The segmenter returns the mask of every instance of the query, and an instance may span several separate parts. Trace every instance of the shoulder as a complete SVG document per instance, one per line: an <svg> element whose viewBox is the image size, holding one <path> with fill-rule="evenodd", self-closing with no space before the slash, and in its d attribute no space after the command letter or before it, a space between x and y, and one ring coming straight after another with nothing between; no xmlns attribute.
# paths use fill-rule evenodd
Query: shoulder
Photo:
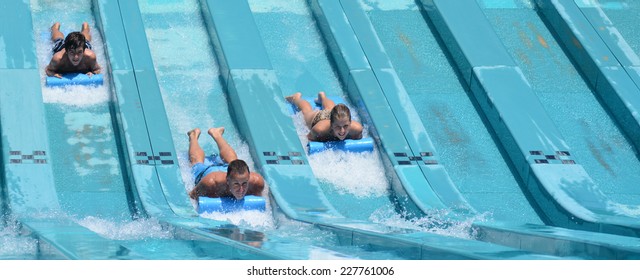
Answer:
<svg viewBox="0 0 640 280"><path fill-rule="evenodd" d="M312 131L318 133L328 132L330 129L330 121L328 120L319 120L311 129Z"/></svg>
<svg viewBox="0 0 640 280"><path fill-rule="evenodd" d="M330 126L328 121L321 121L311 128L308 138L311 141L327 141L325 140L330 133Z"/></svg>
<svg viewBox="0 0 640 280"><path fill-rule="evenodd" d="M226 190L226 172L211 172L201 179L201 180L196 187L198 196L217 197L223 196Z"/></svg>
<svg viewBox="0 0 640 280"><path fill-rule="evenodd" d="M352 121L350 127L350 133L353 139L357 140L362 138L363 127L360 123L356 121Z"/></svg>
<svg viewBox="0 0 640 280"><path fill-rule="evenodd" d="M55 53L52 57L51 62L51 64L57 64L61 62L63 57L65 53L65 51L64 49L60 51Z"/></svg>
<svg viewBox="0 0 640 280"><path fill-rule="evenodd" d="M261 196L264 188L265 187L265 183L264 179L259 173L255 172L251 172L250 177L250 181L249 183L250 187L247 194L259 196Z"/></svg>
<svg viewBox="0 0 640 280"><path fill-rule="evenodd" d="M86 48L85 47L84 56L90 59L96 59L96 55L95 52L90 49Z"/></svg>
<svg viewBox="0 0 640 280"><path fill-rule="evenodd" d="M215 171L208 174L204 177L201 179L200 183L208 187L212 187L223 184L226 184L226 173L224 172Z"/></svg>

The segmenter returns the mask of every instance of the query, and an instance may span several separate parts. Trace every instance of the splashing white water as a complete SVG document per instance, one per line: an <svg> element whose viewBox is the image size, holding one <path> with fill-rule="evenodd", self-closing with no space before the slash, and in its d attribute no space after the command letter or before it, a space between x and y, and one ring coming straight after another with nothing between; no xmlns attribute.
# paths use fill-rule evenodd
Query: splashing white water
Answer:
<svg viewBox="0 0 640 280"><path fill-rule="evenodd" d="M486 221L488 213L478 214L472 217L465 218L460 220L451 218L451 210L445 209L429 213L423 217L407 219L397 212L390 206L378 209L370 216L370 220L375 223L378 223L393 227L407 228L419 231L460 238L471 239L476 239L476 232L472 226L474 222Z"/></svg>
<svg viewBox="0 0 640 280"><path fill-rule="evenodd" d="M138 240L150 238L159 239L168 239L172 238L171 231L166 229L155 219L141 219L132 221L120 222L116 222L90 216L80 219L77 223L93 231L106 238L118 240Z"/></svg>
<svg viewBox="0 0 640 280"><path fill-rule="evenodd" d="M15 222L10 222L6 227L0 228L0 256L22 258L29 256L36 256L37 252L37 247L38 241L30 237L21 236L20 231Z"/></svg>
<svg viewBox="0 0 640 280"><path fill-rule="evenodd" d="M379 197L389 195L389 181L386 175L386 172L377 149L372 152L354 153L339 151L326 151L310 155L309 160L310 165L314 173L319 180L329 183L335 187L338 193L346 193L354 195L361 198L368 197ZM306 147L309 142L307 135L309 132L301 112L297 112L292 118L301 143ZM351 111L353 121L360 121L359 114L349 105ZM368 130L366 124L363 133L363 137L368 137Z"/></svg>

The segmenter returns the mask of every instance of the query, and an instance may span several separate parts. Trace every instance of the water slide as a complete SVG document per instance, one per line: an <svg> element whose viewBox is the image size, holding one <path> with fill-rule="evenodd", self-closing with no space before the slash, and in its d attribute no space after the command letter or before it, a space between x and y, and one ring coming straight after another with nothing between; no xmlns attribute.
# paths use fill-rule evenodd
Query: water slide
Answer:
<svg viewBox="0 0 640 280"><path fill-rule="evenodd" d="M545 131L549 140L560 134L552 129L541 129L547 121L543 111L534 109L537 102L532 96L524 95L518 98L529 98L524 107L517 107L516 103L502 96L521 87L509 82L521 80L528 84L527 78L520 78L516 75L500 74L493 78L481 75L483 71L506 72L504 65L514 65L510 57L521 58L524 64L534 64L525 57L537 53L527 49L515 49L510 55L500 51L503 43L518 37L528 46L539 41L539 34L527 34L528 30L546 30L538 18L537 24L529 23L526 30L498 32L506 26L504 22L510 13L526 13L530 16L536 14L532 3L490 1L462 3L444 3L436 1L423 1L423 12L431 30L437 35L429 39L410 35L416 32L413 26L399 23L393 27L377 25L380 36L397 36L402 40L386 45L394 66L404 74L399 75L407 87L414 104L423 104L423 121L430 127L435 127L435 142L446 149L440 154L456 155L456 157L442 158L443 163L453 173L452 178L459 184L461 191L475 209L492 213L496 221L508 221L510 225L492 223L490 230L486 228L487 223L477 223L481 232L496 236L484 239L492 239L503 244L532 244L521 240L542 235L560 242L577 242L573 248L584 251L583 237L589 236L590 242L621 248L633 247L634 239L554 228L547 228L529 224L541 220L550 225L612 233L621 233L603 226L598 228L583 226L581 221L573 222L574 216L560 218L551 213L551 207L543 202L549 197L540 194L534 182L526 176L526 167L514 165L521 162L521 156L512 150L519 145L530 145L528 141L543 138L539 136L516 138L517 133L528 133L522 120L523 112L531 111L529 115L535 116L535 127L528 132ZM556 163L572 164L576 162L565 156L572 153L555 152L547 153L531 149L525 152L535 164L550 163L549 169ZM374 23L376 17L394 16L410 14L419 17L418 13L410 6L402 11L384 12L378 7L369 12ZM461 113L459 107L464 104L452 97L452 92L460 91L464 99L471 98L466 105L469 110ZM499 86L491 89L479 89L478 85L486 84L495 78L507 88ZM475 123L488 123L487 128L470 126L470 114L479 114L482 121L476 117ZM495 15L493 27L488 25L485 18L492 18L479 12L481 6L486 14ZM562 203L568 203L558 190L550 189L551 193ZM446 45L449 53L442 54L432 47L437 44ZM589 205L593 194L588 192L578 199ZM547 76L550 69L523 72ZM432 79L410 79L417 72ZM509 34L511 39L497 38L492 33L497 31L498 35ZM431 55L421 57L416 50L425 50ZM462 87L451 86L455 79L461 80ZM512 227L513 223L526 222L526 227ZM506 158L505 164L498 168L501 156ZM554 177L544 173L538 177L548 179ZM433 83L448 78L452 83ZM449 69L451 64L458 70L458 75ZM556 109L567 100L558 99ZM484 68L473 68L484 64L489 65ZM562 142L551 144L561 148ZM542 168L533 164L533 170ZM525 85L520 91L528 92ZM506 107L497 106L503 101ZM555 236L544 234L553 231ZM608 245L610 238L617 239ZM498 142L492 149L492 141ZM520 24L515 20L514 16L513 25ZM504 178L513 178L511 183ZM471 19L475 24L468 24Z"/></svg>
<svg viewBox="0 0 640 280"><path fill-rule="evenodd" d="M31 228L34 236L45 241L41 247L51 246L52 256L47 256L40 247L35 258L105 259L110 258L162 258L173 259L220 258L226 259L259 258L421 258L423 250L410 255L374 254L375 248L357 251L358 242L345 242L343 236L329 236L320 241L313 240L314 235L302 237L312 241L298 241L295 236L284 237L241 228L226 222L199 218L186 195L182 180L183 174L178 166L179 159L171 139L163 103L145 36L141 16L136 2L92 1L79 6L81 11L71 10L69 18L60 15L63 26L70 26L87 18L97 17L95 21L87 20L97 29L93 42L99 56L103 45L104 58L100 58L107 74L107 85L113 88L114 101L89 90L90 99L105 98L86 108L82 101L82 92L73 91L51 92L40 83L34 89L33 102L50 110L50 116L43 112L40 120L42 127L33 131L46 132L44 136L26 138L41 139L45 144L54 143L52 152L46 147L33 153L38 156L31 164L42 164L42 168L60 168L60 173L37 186L46 188L49 205L39 200L41 210L62 213L52 218L41 218L31 222L35 209L21 211L25 206L22 198L37 199L36 193L21 196L26 186L20 181L5 185L7 189L3 193L7 213L14 214L18 224ZM156 220L163 236L112 237L96 228L96 224L120 223L142 219ZM22 15L34 15L34 22L44 29L33 29L27 19L25 26L29 31L25 41L46 42L46 27L56 19L51 18L50 7L35 1L31 6L21 2ZM426 252L443 252L446 256L458 258L491 258L497 252L508 252L510 257L532 258L537 256L504 247L488 245L475 252L464 251L455 253L439 244L422 249ZM83 176L91 175L96 165L113 176L90 182L82 189ZM77 154L75 163L62 162L60 167L48 166L46 154L60 160L69 154ZM24 159L33 160L32 156L8 152L12 157L4 157L11 164L25 164ZM11 114L13 108L4 108L5 120L18 119ZM96 152L109 155L117 153L117 159L92 156ZM61 124L66 125L73 137L61 135ZM393 246L382 242L384 237L376 236L384 249ZM31 72L39 71L38 63L30 63ZM452 240L453 243L472 244L476 242ZM18 91L9 88L10 96L17 96ZM291 235L301 229L294 228L286 232ZM5 121L2 128L10 129L9 124L14 123ZM63 140L47 141L49 135ZM338 253L325 247L340 247ZM438 258L442 255L431 254L423 257ZM39 58L41 64L46 64L46 56ZM8 143L2 147L15 151ZM7 61L12 62L13 56L7 54ZM149 224L141 223L141 227L148 229ZM32 50L29 59L36 60ZM73 166L75 172L64 169ZM68 219L63 216L68 213L73 216ZM394 250L399 251L405 249L394 246ZM95 113L82 110L100 110ZM412 240L408 240L408 244L417 244ZM70 233L79 238L69 238ZM436 240L448 240L435 236ZM25 43L26 49L33 46Z"/></svg>
<svg viewBox="0 0 640 280"><path fill-rule="evenodd" d="M457 259L550 258L526 252L592 258L637 258L637 238L602 233L628 233L627 227L601 226L597 229L562 223L538 203L544 195L531 194L529 180L522 178L514 150L502 146L516 133L493 126L492 115L473 99L479 84L463 77L465 66L450 55L462 44L436 33L458 34L452 26L431 23L426 15L437 11L442 19L446 9L433 3L408 3L407 12L372 1L295 1L284 5L277 1L119 1L95 0L89 5L96 17L94 39L104 40L104 63L114 100L80 109L53 101L56 94L34 85L35 99L22 107L8 104L21 104L17 89L3 86L2 134L24 140L3 140L4 170L2 200L3 213L12 213L18 223L32 228L36 236L64 253L44 258L146 258L159 251L164 258L360 258ZM207 152L215 149L204 131L211 126L225 126L225 136L245 159L268 180L270 208L266 213L217 214L197 216L185 192L193 186L188 168L186 131L197 126L204 130L200 142ZM377 143L375 153L359 157L330 153L320 156L306 156L304 131L298 117L289 113L284 97L298 90L310 96L321 90L344 97ZM86 213L104 220L157 221L171 236L155 239L152 247L136 241L101 237L85 218L33 218L32 205L65 213ZM43 59L29 54L35 47L12 52L13 45L5 44L2 70L15 79L25 72L38 76ZM16 162L19 150L36 150L33 166L45 170L33 189L24 187L28 177ZM450 236L453 223L482 220L473 224L474 238L494 243L471 240L467 232L460 238L429 233L440 228L414 224L425 219L441 225ZM11 127L24 109L41 109L30 116L40 126L16 136ZM53 19L41 17L37 2L5 8L34 14L33 23L47 27ZM87 236L84 246L63 241L65 229L78 230ZM26 34L4 31L3 38L36 37L47 28L33 29L30 15ZM117 175L84 183L81 173L95 171ZM90 160L92 151L111 151L118 156ZM349 173L335 174L342 161L359 167ZM373 55L369 43L382 40L382 54ZM489 13L492 7L488 1L478 3L476 12ZM363 183L361 190L340 179L350 176ZM575 162L576 150L561 146L566 158ZM75 153L86 159L59 163L66 155ZM97 208L90 207L100 195L110 203ZM75 15L65 21L71 25L88 15ZM162 248L171 243L177 253L172 255ZM22 254L1 254L7 258L29 258ZM407 94L390 95L391 89L405 89ZM34 202L40 193L50 194L46 200ZM31 139L39 139L41 148L32 148ZM4 216L5 229L13 222ZM562 226L595 232L568 230ZM299 234L302 227L310 235Z"/></svg>
<svg viewBox="0 0 640 280"><path fill-rule="evenodd" d="M152 150L144 150L144 144L149 142L146 124L128 120L137 112L137 121L145 121L140 104L150 105L154 99L134 102L138 95L138 84L142 84L146 73L139 68L134 78L128 51L138 51L136 58L144 57L142 50L120 45L127 42L123 36L123 21L117 1L86 2L76 6L76 10L66 10L40 3L18 3L4 10L22 12L17 14L24 28L2 37L8 42L22 42L24 49L8 50L4 60L8 72L28 72L39 73L41 69L36 61L34 41L40 43L49 39L34 39L34 34L48 33L46 26L59 19L64 25L72 25L87 20L94 26L92 10L97 15L98 23L104 33L94 33L93 43L97 54L102 56L102 37L106 37L110 47L107 51L110 61L99 60L108 76L113 77L113 84L93 89L82 88L66 90L55 90L42 87L42 79L24 79L34 85L25 99L24 88L16 89L21 83L4 83L3 93L3 128L9 137L3 145L7 152L3 192L3 224L5 228L31 232L39 246L28 252L14 252L7 249L6 258L139 259L308 259L312 253L321 258L356 258L288 240L281 246L273 246L278 238L271 238L266 243L264 234L238 227L228 223L198 218L182 187L177 194L181 194L186 205L180 205L178 199L168 200L170 194L152 188L156 179L154 160L159 164L168 165L178 160L162 149L156 158ZM115 106L98 89L108 90L111 85L120 102L127 106ZM32 139L39 139L41 147L33 149L28 142ZM36 24L45 28L32 30L31 13ZM166 168L160 172L180 174L179 170ZM134 2L130 15L140 15ZM27 111L32 112L26 120L18 116ZM14 127L26 124L34 129L21 129ZM262 250L255 247L262 245L275 248ZM10 244L18 244L22 238L17 237ZM133 130L117 130L124 125ZM34 166L39 176L32 176ZM146 141L138 140L138 136L147 137ZM117 155L101 158L100 154ZM133 146L121 147L122 142ZM164 212L162 207L174 208ZM48 60L45 49L44 64ZM133 160L134 164L127 164L126 160ZM145 85L152 88L154 82ZM33 78L41 76L22 75ZM292 251L287 245L297 248Z"/></svg>
<svg viewBox="0 0 640 280"><path fill-rule="evenodd" d="M597 41L596 28L583 23L587 12L581 12L574 1L536 1L534 6L523 4L500 6L493 6L488 2L479 4L509 53L541 105L548 118L556 128L555 134L559 136L557 147L565 146L571 159L560 157L562 165L556 165L553 158L547 163L538 160L531 168L538 183L532 183L540 186L552 195L553 199L543 198L544 192L537 192L535 188L530 188L535 199L543 208L544 214L552 224L573 228L638 237L638 192L636 186L640 164L637 152L637 116L637 89L624 67L616 62L620 56L609 53L595 55L598 50L603 50L602 41ZM588 36L590 40L576 40L578 36ZM574 29L575 35L567 32L567 26ZM592 57L587 57L584 53L591 53Z"/></svg>
<svg viewBox="0 0 640 280"><path fill-rule="evenodd" d="M335 38L335 53L348 53L353 58L358 51L365 53L369 62L355 67L374 74L411 148L416 165L420 166L435 196L426 197L427 192L405 185L408 208L431 215L434 207L441 207L431 201L439 200L453 209L472 209L491 217L488 222L474 222L479 239L510 245L533 251L564 255L585 254L593 246L598 249L590 256L600 258L637 257L636 239L611 235L568 230L556 227L544 227L542 222L549 224L549 219L535 203L508 159L502 159L503 148L500 142L494 144L495 130L483 125L485 114L474 109L479 105L469 98L475 89L468 79L457 74L455 68L468 69L474 63L496 63L490 54L502 44L491 36L493 31L485 22L485 18L476 3L424 3L424 15L419 11L422 4L411 1L397 1L392 3L339 1L337 5L327 0L325 14L341 10L345 14L332 16L327 22L326 32ZM563 249L535 246L534 239L571 244ZM486 43L487 49L479 48L475 41ZM445 147L444 153L437 153L434 147ZM371 118L382 110L369 110ZM458 186L463 198L455 194ZM436 146L431 142L430 135L434 135ZM450 178L444 168L454 173ZM349 42L355 36L359 42ZM560 222L551 225L566 226ZM439 23L432 25L430 18ZM502 80L508 81L510 77L506 76ZM459 65L451 64L454 59ZM415 184L423 188L425 184ZM607 253L611 248L615 253Z"/></svg>
<svg viewBox="0 0 640 280"><path fill-rule="evenodd" d="M293 219L314 224L319 227L339 234L345 241L374 248L389 246L389 250L396 250L411 258L486 258L519 258L521 253L493 244L432 234L424 231L388 225L350 217L348 211L342 212L335 207L335 197L327 195L315 175L317 167L309 166L310 159L302 148L300 137L284 100L286 94L280 84L281 80L291 85L321 85L318 80L327 79L333 83L349 83L332 78L333 73L322 73L322 65L327 65L330 56L326 54L304 51L307 47L314 50L322 50L322 41L303 35L317 33L317 25L310 24L313 16L309 9L316 9L314 3L297 2L280 5L276 2L266 4L240 1L231 3L222 1L202 1L205 17L220 66L221 79L228 87L230 105L238 123L238 128L247 139L255 162L269 183L270 191L278 210ZM290 43L293 50L300 47L299 57L287 58L294 63L277 61L288 69L281 68L273 62L284 57L274 49L284 49ZM283 42L279 47L269 48L269 42L262 44L263 38L271 38ZM236 26L244 26L244 33L233 32ZM469 255L457 255L462 251Z"/></svg>
<svg viewBox="0 0 640 280"><path fill-rule="evenodd" d="M92 3L87 1L66 12L58 7L41 6L39 2L30 3L16 2L2 10L17 12L2 18L21 22L21 28L6 33L5 40L21 47L3 52L3 62L11 79L15 75L22 76L21 80L3 83L3 127L6 137L2 149L6 150L3 186L4 225L22 232L30 232L39 246L29 253L39 258L106 259L168 259L291 258L289 254L285 256L258 250L247 244L230 240L232 236L247 236L242 230L227 224L217 223L219 234L195 233L193 227L211 224L194 221L164 220L145 219L149 210L140 207L138 189L129 181L131 172L124 167L123 158L127 155L117 142L118 129L112 128L112 120L117 117L108 102L90 103L102 97L101 92L84 89L57 91L43 87L41 67L35 62L49 58L37 58L34 44L46 41L38 36L52 21L59 20L66 25L73 25L84 20L93 23L91 10L100 11L101 3ZM94 33L95 53L101 54L102 41L99 33ZM126 60L122 58L104 66L120 67ZM35 24L42 20L43 29L32 29L32 13ZM128 93L138 93L135 85ZM34 85L22 89L23 84ZM125 94L116 86L116 92ZM76 99L85 99L78 103Z"/></svg>

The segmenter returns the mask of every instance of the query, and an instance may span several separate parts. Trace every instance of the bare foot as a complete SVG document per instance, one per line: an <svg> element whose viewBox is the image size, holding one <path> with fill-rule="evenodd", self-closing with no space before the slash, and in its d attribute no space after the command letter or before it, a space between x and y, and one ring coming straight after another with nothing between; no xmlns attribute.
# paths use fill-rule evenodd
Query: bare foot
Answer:
<svg viewBox="0 0 640 280"><path fill-rule="evenodd" d="M326 97L325 92L321 91L318 93L318 97L314 100L316 104L322 104L322 102Z"/></svg>
<svg viewBox="0 0 640 280"><path fill-rule="evenodd" d="M61 24L58 22L56 22L52 25L51 30L52 31L59 31Z"/></svg>
<svg viewBox="0 0 640 280"><path fill-rule="evenodd" d="M296 92L295 94L285 97L285 98L287 101L295 104L295 101L301 98L302 94L300 92Z"/></svg>
<svg viewBox="0 0 640 280"><path fill-rule="evenodd" d="M85 38L87 41L91 41L90 27L89 26L87 22L83 22L81 32L85 37Z"/></svg>
<svg viewBox="0 0 640 280"><path fill-rule="evenodd" d="M90 28L87 22L83 22L81 32L87 31L88 33L90 30Z"/></svg>
<svg viewBox="0 0 640 280"><path fill-rule="evenodd" d="M223 127L219 127L217 128L211 128L208 130L208 134L213 138L221 137L223 135L225 128Z"/></svg>
<svg viewBox="0 0 640 280"><path fill-rule="evenodd" d="M187 137L188 135L189 139L193 139L192 138L198 139L201 133L200 129L198 128L194 128L196 129L191 130L187 133Z"/></svg>

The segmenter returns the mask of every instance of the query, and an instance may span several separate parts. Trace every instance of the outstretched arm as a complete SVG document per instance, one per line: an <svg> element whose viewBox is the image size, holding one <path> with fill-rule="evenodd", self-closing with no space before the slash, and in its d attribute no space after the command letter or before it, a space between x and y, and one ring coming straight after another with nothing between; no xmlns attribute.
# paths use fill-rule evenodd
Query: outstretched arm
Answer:
<svg viewBox="0 0 640 280"><path fill-rule="evenodd" d="M92 71L90 71L94 74L100 74L102 69L101 70L101 66L96 62L98 61L95 61L93 66L92 67Z"/></svg>
<svg viewBox="0 0 640 280"><path fill-rule="evenodd" d="M52 59L49 64L45 67L45 71L47 76L53 76L59 78L63 77L58 73L56 71L58 63L59 62L54 59L52 57Z"/></svg>
<svg viewBox="0 0 640 280"><path fill-rule="evenodd" d="M197 200L199 196L202 196L203 194L203 188L202 184L197 184L189 193L190 198Z"/></svg>
<svg viewBox="0 0 640 280"><path fill-rule="evenodd" d="M94 74L99 74L101 71L101 66L98 64L96 55L94 52L90 52L87 56L87 58L91 61L89 62L90 67L88 68L92 69L88 72L86 74L90 76Z"/></svg>

